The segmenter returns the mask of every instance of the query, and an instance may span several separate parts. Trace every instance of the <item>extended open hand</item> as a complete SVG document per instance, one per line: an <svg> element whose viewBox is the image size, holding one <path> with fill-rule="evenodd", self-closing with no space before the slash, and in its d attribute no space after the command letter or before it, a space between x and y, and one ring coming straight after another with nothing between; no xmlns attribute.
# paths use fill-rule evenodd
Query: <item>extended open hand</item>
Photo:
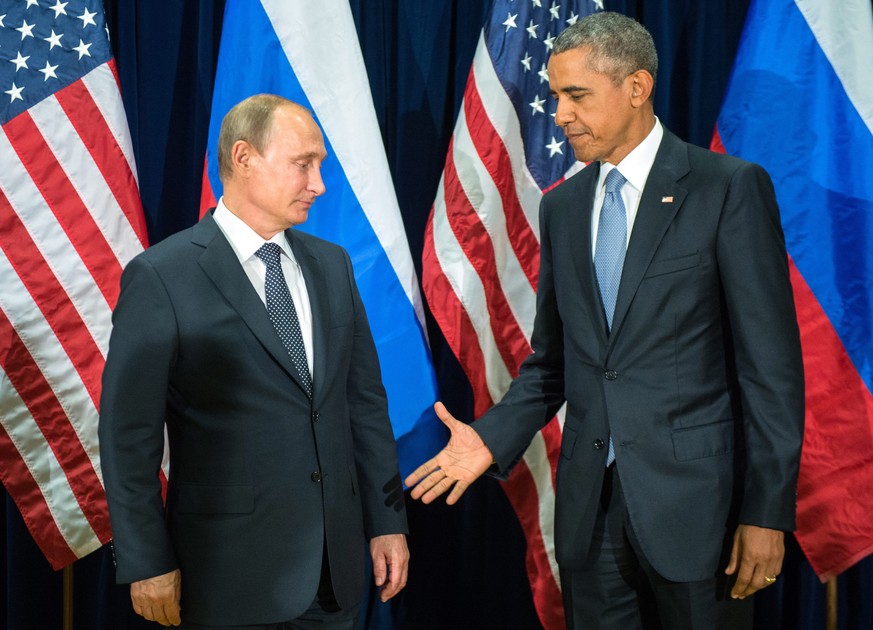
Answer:
<svg viewBox="0 0 873 630"><path fill-rule="evenodd" d="M420 499L425 503L429 503L450 489L446 502L450 505L456 503L468 487L488 469L493 462L492 453L479 436L470 426L454 418L446 409L442 403L438 402L433 406L438 416L451 432L448 444L433 458L424 463L405 479L406 485L412 487L411 495L413 499Z"/></svg>

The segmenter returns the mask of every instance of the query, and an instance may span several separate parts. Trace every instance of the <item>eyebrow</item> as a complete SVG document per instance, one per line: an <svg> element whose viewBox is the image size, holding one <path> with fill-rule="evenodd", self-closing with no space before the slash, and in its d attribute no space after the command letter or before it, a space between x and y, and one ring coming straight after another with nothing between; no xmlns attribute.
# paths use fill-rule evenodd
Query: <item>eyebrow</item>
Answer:
<svg viewBox="0 0 873 630"><path fill-rule="evenodd" d="M550 90L552 94L559 92L567 94L573 94L583 92L590 92L592 89L585 87L572 85L564 87L559 90Z"/></svg>
<svg viewBox="0 0 873 630"><path fill-rule="evenodd" d="M292 159L297 160L304 159L308 159L319 158L323 160L326 159L327 155L328 155L326 151L324 153L320 152L313 151L292 156Z"/></svg>

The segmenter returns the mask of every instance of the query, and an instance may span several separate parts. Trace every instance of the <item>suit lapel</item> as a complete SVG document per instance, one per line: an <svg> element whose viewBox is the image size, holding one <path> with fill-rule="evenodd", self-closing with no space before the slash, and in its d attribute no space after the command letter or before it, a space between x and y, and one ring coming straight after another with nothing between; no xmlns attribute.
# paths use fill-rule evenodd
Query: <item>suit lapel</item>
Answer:
<svg viewBox="0 0 873 630"><path fill-rule="evenodd" d="M313 359L313 399L317 403L319 399L319 392L325 391L328 352L327 341L327 329L330 313L329 298L327 292L327 286L319 257L315 251L307 244L305 235L290 229L285 232L288 241L301 268L310 302L312 315Z"/></svg>
<svg viewBox="0 0 873 630"><path fill-rule="evenodd" d="M585 294L583 303L592 305L589 312L593 329L597 331L600 340L603 345L607 344L606 321L593 262L592 239L591 225L596 183L598 179L600 164L594 163L585 168L578 174L573 192L573 202L568 206L572 208L568 221L571 247L571 256L576 274L580 281ZM583 207L578 207L580 201Z"/></svg>
<svg viewBox="0 0 873 630"><path fill-rule="evenodd" d="M207 214L194 228L191 242L205 248L198 261L199 265L269 354L275 359L295 382L303 389L300 378L292 359L282 343L271 321L264 305L257 294L231 246L218 227L211 215Z"/></svg>
<svg viewBox="0 0 873 630"><path fill-rule="evenodd" d="M645 185L632 232L625 260L614 313L612 333L610 337L611 345L617 337L641 281L662 239L687 195L687 191L676 183L689 171L687 152L684 143L665 129L663 139Z"/></svg>

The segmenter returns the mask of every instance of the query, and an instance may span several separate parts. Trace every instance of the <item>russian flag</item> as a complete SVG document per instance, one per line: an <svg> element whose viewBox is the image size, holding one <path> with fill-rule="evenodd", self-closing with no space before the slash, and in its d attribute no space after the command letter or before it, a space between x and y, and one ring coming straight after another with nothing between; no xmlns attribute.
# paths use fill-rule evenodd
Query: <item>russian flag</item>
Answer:
<svg viewBox="0 0 873 630"><path fill-rule="evenodd" d="M873 83L869 80L873 55L873 9L869 0L753 0L712 146L764 166L772 176L780 206L789 255L803 349L807 394L806 426L798 491L798 540L813 568L823 582L873 552L873 290Z"/></svg>
<svg viewBox="0 0 873 630"><path fill-rule="evenodd" d="M328 158L321 169L327 192L320 197L300 229L343 246L350 254L379 355L403 477L438 450L445 440L444 430L431 408L437 396L435 375L425 334L420 293L373 105L369 84L350 8L346 2L289 2L285 0L230 0L226 3L212 105L200 214L223 193L218 175L217 142L221 121L228 110L242 99L258 93L276 93L311 109L324 133Z"/></svg>

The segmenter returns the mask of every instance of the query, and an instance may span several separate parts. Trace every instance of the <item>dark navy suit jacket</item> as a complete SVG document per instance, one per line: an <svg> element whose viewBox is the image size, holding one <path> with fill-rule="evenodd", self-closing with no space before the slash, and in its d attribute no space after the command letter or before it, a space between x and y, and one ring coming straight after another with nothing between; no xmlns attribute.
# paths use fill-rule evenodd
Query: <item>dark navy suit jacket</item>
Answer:
<svg viewBox="0 0 873 630"><path fill-rule="evenodd" d="M181 568L183 620L203 624L252 624L291 620L304 612L316 596L325 539L336 598L343 608L355 604L363 593L367 538L407 531L393 437L375 349L347 253L339 247L292 229L285 232L303 272L312 307L314 358L312 402L304 394L295 367L271 323L267 311L210 213L200 223L145 251L124 270L104 377L99 430L103 473L108 496L119 583L132 582ZM162 504L158 475L166 425L171 461L166 507Z"/></svg>
<svg viewBox="0 0 873 630"><path fill-rule="evenodd" d="M557 558L563 570L580 566L588 553L604 472L608 437L613 434L619 474L633 529L649 562L663 576L674 581L696 581L713 577L726 563L723 553L738 522L789 531L795 528L796 484L803 427L804 397L801 353L783 234L773 188L767 173L756 165L688 145L666 131L643 192L623 268L612 332L608 333L592 261L591 215L599 165L594 163L543 197L540 214L541 265L531 354L502 402L473 425L492 450L500 473L508 471L537 432L566 400L567 410L557 474L555 531Z"/></svg>

